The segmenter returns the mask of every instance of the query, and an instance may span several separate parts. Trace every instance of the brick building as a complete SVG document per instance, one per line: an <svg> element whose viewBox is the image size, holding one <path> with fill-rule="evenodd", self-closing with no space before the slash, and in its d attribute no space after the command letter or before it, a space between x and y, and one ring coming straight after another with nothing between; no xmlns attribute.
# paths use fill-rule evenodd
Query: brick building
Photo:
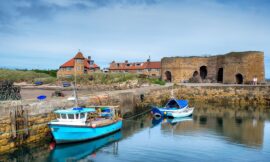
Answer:
<svg viewBox="0 0 270 162"><path fill-rule="evenodd" d="M60 67L57 73L57 77L67 77L67 78L71 77L76 74L76 75L89 74L92 72L99 71L100 69L100 67L96 64L94 63L94 59L93 61L89 55L88 58L85 58L81 52L78 52L74 57L62 65Z"/></svg>
<svg viewBox="0 0 270 162"><path fill-rule="evenodd" d="M254 51L248 51L246 52L234 52L228 53L224 55L220 55L207 57L196 57L198 56L190 57L166 57L161 60L161 69L162 79L176 83L189 81L188 80L193 77L197 77L203 82L210 82L231 83L235 83L240 84L245 83L250 84L255 76L258 80L258 83L265 81L264 56L264 52Z"/></svg>
<svg viewBox="0 0 270 162"><path fill-rule="evenodd" d="M130 62L126 61L122 63L117 62L113 61L110 65L109 70L109 72L129 73L140 74L153 77L160 77L161 65L161 63L159 62L151 62L149 58L146 62Z"/></svg>

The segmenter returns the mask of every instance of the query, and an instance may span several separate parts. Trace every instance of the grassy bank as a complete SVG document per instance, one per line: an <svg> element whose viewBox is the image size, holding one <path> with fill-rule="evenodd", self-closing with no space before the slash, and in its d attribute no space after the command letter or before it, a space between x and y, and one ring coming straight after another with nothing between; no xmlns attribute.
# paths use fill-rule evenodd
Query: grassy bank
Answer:
<svg viewBox="0 0 270 162"><path fill-rule="evenodd" d="M45 83L52 83L56 81L56 78L51 76L51 75L44 73L37 72L30 70L16 70L4 69L0 69L0 81L7 80L9 80L15 82L23 82L32 83L36 81L41 81Z"/></svg>
<svg viewBox="0 0 270 162"><path fill-rule="evenodd" d="M137 82L140 84L147 83L156 84L165 85L165 82L159 79L153 78L149 78L141 77L141 76L137 74L123 73L94 73L90 75L85 75L77 76L77 83L85 85L102 84L107 84L120 83L129 82L127 81L133 82L131 81ZM62 78L61 79L61 80L70 81L74 81L74 78L68 78L70 79Z"/></svg>
<svg viewBox="0 0 270 162"><path fill-rule="evenodd" d="M85 85L89 85L104 84L108 85L110 84L119 83L132 82L140 84L146 83L153 84L165 85L165 82L159 79L155 78L151 78L143 77L137 74L123 73L103 73L99 72L101 73L93 73L90 75L87 74L79 76L76 77L77 81L78 84ZM7 80L9 80L15 82L22 82L33 83L38 81L42 81L45 84L51 83L55 83L58 81L65 81L72 82L75 80L74 77L68 78L61 78L57 79L56 76L56 70L16 70L4 69L0 69L0 81Z"/></svg>

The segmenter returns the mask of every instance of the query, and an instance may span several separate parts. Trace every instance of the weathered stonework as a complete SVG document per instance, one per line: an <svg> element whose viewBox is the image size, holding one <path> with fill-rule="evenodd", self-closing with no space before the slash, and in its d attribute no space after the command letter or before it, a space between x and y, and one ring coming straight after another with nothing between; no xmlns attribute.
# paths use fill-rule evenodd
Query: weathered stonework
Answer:
<svg viewBox="0 0 270 162"><path fill-rule="evenodd" d="M207 57L166 57L161 60L161 69L162 79L171 81L175 83L183 82L187 81L194 76L200 76L201 79L206 82L210 82L233 83L231 84L238 83L240 84L245 83L250 84L255 76L258 80L258 83L261 83L265 81L264 56L264 52L254 51L249 51L247 52L232 52L224 55L220 55Z"/></svg>

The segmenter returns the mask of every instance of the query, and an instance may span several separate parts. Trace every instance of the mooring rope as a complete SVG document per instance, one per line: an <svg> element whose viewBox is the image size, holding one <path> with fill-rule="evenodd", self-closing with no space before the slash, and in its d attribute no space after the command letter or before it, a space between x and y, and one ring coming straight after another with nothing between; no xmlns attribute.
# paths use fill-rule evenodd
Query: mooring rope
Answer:
<svg viewBox="0 0 270 162"><path fill-rule="evenodd" d="M132 118L145 114L150 111L152 110L150 109L147 110L143 112L132 116L125 119L122 120L130 120L128 119Z"/></svg>

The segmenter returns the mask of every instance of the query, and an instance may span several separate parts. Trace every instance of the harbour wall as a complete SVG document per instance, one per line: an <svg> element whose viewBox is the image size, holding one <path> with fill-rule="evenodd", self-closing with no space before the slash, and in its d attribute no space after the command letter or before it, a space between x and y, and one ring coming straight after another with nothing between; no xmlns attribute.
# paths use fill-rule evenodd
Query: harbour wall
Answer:
<svg viewBox="0 0 270 162"><path fill-rule="evenodd" d="M198 86L194 87L184 86L175 86L173 87L164 87L149 91L130 91L118 93L110 92L93 96L85 96L79 98L79 106L100 105L119 105L119 110L124 118L128 118L141 112L148 110L151 105L164 105L171 96L181 99L188 99L191 106L194 106L199 109L201 105L213 104L225 106L232 106L236 109L247 109L251 111L259 110L263 111L270 107L270 86L247 86L249 87L241 86ZM48 128L47 123L55 118L55 116L52 112L57 109L64 109L74 106L74 101L69 101L65 98L57 98L45 101L8 101L0 102L0 153L8 152L15 149L24 144L31 144L39 141L50 135L50 132ZM216 109L221 108L217 106Z"/></svg>

